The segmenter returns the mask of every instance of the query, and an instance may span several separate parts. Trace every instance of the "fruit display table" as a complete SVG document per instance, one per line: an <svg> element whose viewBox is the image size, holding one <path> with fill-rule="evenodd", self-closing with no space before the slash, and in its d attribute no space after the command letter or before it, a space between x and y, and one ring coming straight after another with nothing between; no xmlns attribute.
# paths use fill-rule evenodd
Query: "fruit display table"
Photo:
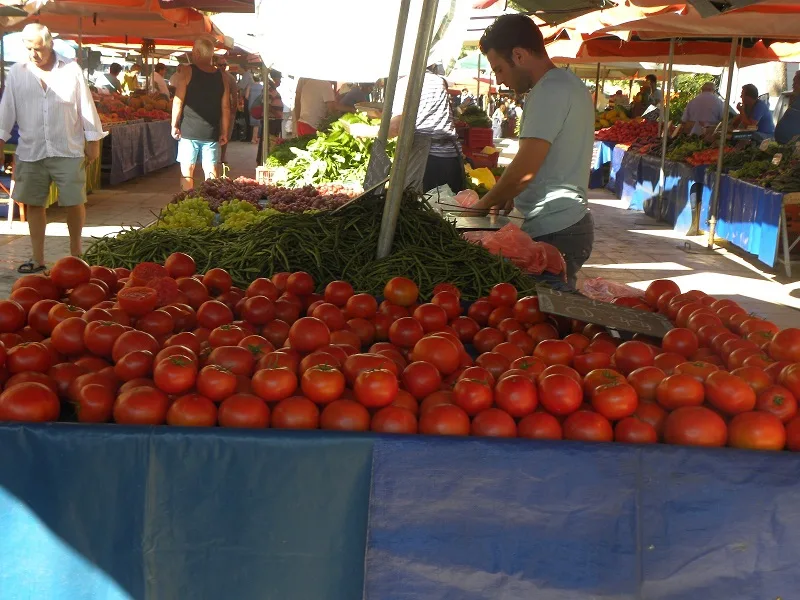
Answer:
<svg viewBox="0 0 800 600"><path fill-rule="evenodd" d="M353 434L338 432L237 431L56 424L0 426L0 453L13 459L0 463L0 548L5 556L0 595L4 600L121 598L280 598L284 600L495 598L588 599L781 598L800 585L799 539L791 534L800 524L800 466L794 454L659 446Z"/></svg>
<svg viewBox="0 0 800 600"><path fill-rule="evenodd" d="M104 146L102 172L112 186L117 184L149 173L174 164L177 156L177 143L171 136L171 129L169 121L154 121L119 125L112 128Z"/></svg>

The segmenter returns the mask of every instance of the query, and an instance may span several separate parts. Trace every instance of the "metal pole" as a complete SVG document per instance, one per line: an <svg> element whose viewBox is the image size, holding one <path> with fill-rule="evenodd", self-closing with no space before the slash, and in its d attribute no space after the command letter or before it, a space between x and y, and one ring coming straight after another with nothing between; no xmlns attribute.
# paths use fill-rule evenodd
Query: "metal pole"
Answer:
<svg viewBox="0 0 800 600"><path fill-rule="evenodd" d="M479 103L480 95L481 73L481 52L478 56L477 71L478 69L477 79L476 102Z"/></svg>
<svg viewBox="0 0 800 600"><path fill-rule="evenodd" d="M669 61L667 76L664 86L665 90L664 95L664 104L662 120L663 122L662 148L659 178L659 204L663 202L665 183L665 172L666 150L668 142L669 128L669 111L670 103L671 81L674 57L674 52L675 38L670 38Z"/></svg>
<svg viewBox="0 0 800 600"><path fill-rule="evenodd" d="M262 140L262 165L266 160L270 151L269 126L269 69L265 62L262 65L262 81L263 85L262 96L263 109Z"/></svg>
<svg viewBox="0 0 800 600"><path fill-rule="evenodd" d="M439 0L423 0L419 26L408 81L401 126L395 155L390 174L390 183L384 208L379 236L377 258L384 258L390 253L405 186L406 175L415 135L416 121L427 64L426 65Z"/></svg>
<svg viewBox="0 0 800 600"><path fill-rule="evenodd" d="M4 40L5 32L0 37L0 87L5 88L5 68L4 45Z"/></svg>
<svg viewBox="0 0 800 600"><path fill-rule="evenodd" d="M396 87L406 28L410 6L410 0L401 0L395 39L388 78L386 80L384 90L384 104L378 136L378 138L384 145L388 139L388 135L392 113L392 108L394 100Z"/></svg>
<svg viewBox="0 0 800 600"><path fill-rule="evenodd" d="M598 61L597 65L595 83L595 96L594 98L595 110L597 110L597 104L599 100L599 96L600 90L599 91L600 71L601 65Z"/></svg>
<svg viewBox="0 0 800 600"><path fill-rule="evenodd" d="M736 54L739 38L733 37L731 43L725 101L722 119L720 137L720 146L717 161L717 169L715 175L715 181L711 196L709 214L709 233L708 248L713 250L717 220L716 217L718 209L720 180L724 156L724 151L727 134L727 128L729 119L730 105L730 101L732 90L732 75L735 64Z"/></svg>

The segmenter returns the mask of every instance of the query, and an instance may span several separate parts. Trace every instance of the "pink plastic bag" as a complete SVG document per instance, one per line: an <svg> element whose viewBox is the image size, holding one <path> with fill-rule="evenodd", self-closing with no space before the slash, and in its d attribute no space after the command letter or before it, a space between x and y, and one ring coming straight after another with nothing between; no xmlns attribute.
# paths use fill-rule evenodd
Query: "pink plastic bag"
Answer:
<svg viewBox="0 0 800 600"><path fill-rule="evenodd" d="M464 235L467 240L479 243L492 253L501 255L509 260L519 268L530 274L542 274L548 265L547 252L543 244L534 241L524 232L514 224L509 224L494 232L471 232Z"/></svg>
<svg viewBox="0 0 800 600"><path fill-rule="evenodd" d="M591 299L606 302L612 302L615 298L624 297L643 298L644 292L628 285L606 280L602 278L596 278L584 280L581 287L581 293Z"/></svg>
<svg viewBox="0 0 800 600"><path fill-rule="evenodd" d="M460 192L455 195L455 201L461 206L467 208L471 207L478 202L479 198L478 193L471 189L467 189Z"/></svg>

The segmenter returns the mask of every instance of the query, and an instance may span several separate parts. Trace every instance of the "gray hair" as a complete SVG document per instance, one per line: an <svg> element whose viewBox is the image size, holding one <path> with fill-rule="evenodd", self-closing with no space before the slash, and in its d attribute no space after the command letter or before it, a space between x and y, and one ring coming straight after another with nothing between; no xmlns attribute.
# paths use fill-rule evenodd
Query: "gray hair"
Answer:
<svg viewBox="0 0 800 600"><path fill-rule="evenodd" d="M193 48L193 52L196 52L198 56L204 58L209 59L213 58L214 52L214 45L209 39L205 38L198 38L194 43Z"/></svg>
<svg viewBox="0 0 800 600"><path fill-rule="evenodd" d="M30 23L23 28L22 33L22 39L29 40L41 39L43 43L49 46L53 47L53 40L51 32L46 26L39 23Z"/></svg>
<svg viewBox="0 0 800 600"><path fill-rule="evenodd" d="M704 92L712 92L716 91L716 86L714 82L712 81L706 81L702 86L701 90Z"/></svg>

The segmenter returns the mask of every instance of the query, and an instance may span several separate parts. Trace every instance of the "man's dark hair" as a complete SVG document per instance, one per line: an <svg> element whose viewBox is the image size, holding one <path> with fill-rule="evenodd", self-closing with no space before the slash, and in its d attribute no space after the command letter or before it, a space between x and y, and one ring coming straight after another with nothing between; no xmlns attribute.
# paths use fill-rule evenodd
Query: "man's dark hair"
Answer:
<svg viewBox="0 0 800 600"><path fill-rule="evenodd" d="M167 71L165 70L167 69L166 65L162 63L158 63L154 68L154 71L162 74Z"/></svg>
<svg viewBox="0 0 800 600"><path fill-rule="evenodd" d="M483 54L487 54L489 50L493 50L506 60L511 63L514 48L523 48L536 55L547 56L542 33L530 17L520 14L510 14L498 17L484 32L479 43L480 50Z"/></svg>
<svg viewBox="0 0 800 600"><path fill-rule="evenodd" d="M747 84L742 87L742 92L744 96L757 100L759 95L758 90L756 86L752 84Z"/></svg>
<svg viewBox="0 0 800 600"><path fill-rule="evenodd" d="M656 74L649 74L646 76L646 80L653 82L655 85L657 82L657 77L654 75Z"/></svg>
<svg viewBox="0 0 800 600"><path fill-rule="evenodd" d="M109 73L115 76L117 76L122 70L122 66L118 63L112 63L109 68Z"/></svg>
<svg viewBox="0 0 800 600"><path fill-rule="evenodd" d="M277 79L282 79L282 75L281 72L273 69L269 71L269 76L273 81Z"/></svg>

